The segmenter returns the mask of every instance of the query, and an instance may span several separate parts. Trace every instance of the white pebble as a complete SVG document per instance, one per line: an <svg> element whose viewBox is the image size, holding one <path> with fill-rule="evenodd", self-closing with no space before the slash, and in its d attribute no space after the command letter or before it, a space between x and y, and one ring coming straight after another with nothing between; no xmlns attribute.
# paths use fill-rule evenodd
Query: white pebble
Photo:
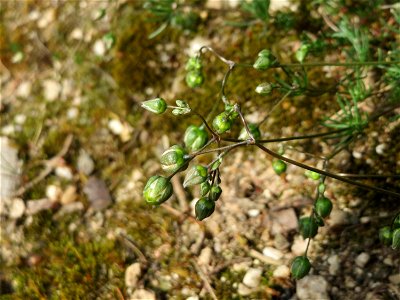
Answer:
<svg viewBox="0 0 400 300"><path fill-rule="evenodd" d="M257 268L250 268L246 273L244 277L242 282L249 287L253 287L253 288L258 286L260 282L262 273L262 270Z"/></svg>
<svg viewBox="0 0 400 300"><path fill-rule="evenodd" d="M364 252L362 253L361 253L356 257L355 261L356 265L362 268L367 264L370 258L370 255L368 253Z"/></svg>
<svg viewBox="0 0 400 300"><path fill-rule="evenodd" d="M94 43L93 48L93 52L98 56L104 56L104 55L106 51L106 46L103 40L98 40Z"/></svg>
<svg viewBox="0 0 400 300"><path fill-rule="evenodd" d="M116 135L120 135L123 132L124 128L124 127L120 120L116 119L113 119L108 122L108 127L111 131L113 133Z"/></svg>
<svg viewBox="0 0 400 300"><path fill-rule="evenodd" d="M59 177L64 178L70 180L74 177L73 176L72 172L70 168L66 166L60 166L55 169L55 174Z"/></svg>
<svg viewBox="0 0 400 300"><path fill-rule="evenodd" d="M82 150L81 150L78 157L77 163L77 167L79 171L86 175L90 175L93 172L95 165L92 159L88 153L86 151Z"/></svg>
<svg viewBox="0 0 400 300"><path fill-rule="evenodd" d="M58 98L59 95L61 90L61 86L57 81L50 79L43 81L44 95L45 98L49 101L53 101Z"/></svg>
<svg viewBox="0 0 400 300"><path fill-rule="evenodd" d="M284 265L280 265L275 269L273 273L273 277L275 277L286 278L290 276L290 270L288 266Z"/></svg>
<svg viewBox="0 0 400 300"><path fill-rule="evenodd" d="M25 98L29 96L31 91L31 82L27 81L23 81L18 87L16 93L17 96Z"/></svg>
<svg viewBox="0 0 400 300"><path fill-rule="evenodd" d="M378 145L377 145L375 149L376 153L380 155L384 155L385 153L385 149L386 151L387 145L385 144L380 144Z"/></svg>
<svg viewBox="0 0 400 300"><path fill-rule="evenodd" d="M134 263L127 268L125 272L125 284L128 288L129 287L135 288L136 286L141 273L141 268L140 263Z"/></svg>
<svg viewBox="0 0 400 300"><path fill-rule="evenodd" d="M9 214L10 218L14 219L18 219L19 218L24 214L25 210L26 207L24 201L21 199L17 198L12 200L10 209L9 210Z"/></svg>
<svg viewBox="0 0 400 300"><path fill-rule="evenodd" d="M275 260L279 260L283 257L283 253L280 251L272 247L265 247L262 252L264 256L271 258Z"/></svg>
<svg viewBox="0 0 400 300"><path fill-rule="evenodd" d="M48 185L46 188L46 197L51 200L54 201L58 201L62 193L62 189L58 186L54 185Z"/></svg>
<svg viewBox="0 0 400 300"><path fill-rule="evenodd" d="M256 217L260 214L260 210L256 209L251 209L246 213L250 216L248 217Z"/></svg>

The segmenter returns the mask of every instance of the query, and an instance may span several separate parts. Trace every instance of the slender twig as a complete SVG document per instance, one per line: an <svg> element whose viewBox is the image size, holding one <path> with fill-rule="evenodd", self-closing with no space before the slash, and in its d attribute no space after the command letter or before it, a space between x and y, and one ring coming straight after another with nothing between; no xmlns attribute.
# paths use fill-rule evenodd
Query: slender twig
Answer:
<svg viewBox="0 0 400 300"><path fill-rule="evenodd" d="M283 156L265 147L261 143L256 142L256 146L265 152L274 157L282 160L302 168L330 177L343 182L357 186L362 188L384 193L400 198L400 194L399 193L387 190L381 188L368 185L355 181L351 180L333 173L316 168L307 165Z"/></svg>
<svg viewBox="0 0 400 300"><path fill-rule="evenodd" d="M192 263L196 270L203 282L206 289L209 293L211 297L215 300L217 300L218 299L205 273L195 260L192 259Z"/></svg>
<svg viewBox="0 0 400 300"><path fill-rule="evenodd" d="M337 173L337 175L348 178L363 179L380 179L395 178L399 178L400 180L400 175L396 174L387 174L383 175L371 174L372 175L366 174L357 174L341 173Z"/></svg>
<svg viewBox="0 0 400 300"><path fill-rule="evenodd" d="M193 158L200 155L208 153L217 152L225 150L231 150L234 148L245 145L249 144L249 142L247 141L242 141L236 144L225 146L217 148L200 151L190 154L190 157Z"/></svg>
<svg viewBox="0 0 400 300"><path fill-rule="evenodd" d="M292 93L292 90L290 90L278 101L277 101L264 118L258 125L259 126L261 126L268 118L275 109L277 107Z"/></svg>
<svg viewBox="0 0 400 300"><path fill-rule="evenodd" d="M323 133L318 133L309 135L297 136L289 137L277 138L267 139L257 140L257 143L267 143L280 142L296 140L309 139L327 136L345 131L346 129L337 129L339 130L335 130ZM222 141L233 142L241 142L242 140L230 138L221 138Z"/></svg>
<svg viewBox="0 0 400 300"><path fill-rule="evenodd" d="M248 126L248 124L244 117L242 113L239 105L237 103L235 106L235 110L239 115L242 122L247 133L249 137L249 144L253 144L255 143L255 139Z"/></svg>

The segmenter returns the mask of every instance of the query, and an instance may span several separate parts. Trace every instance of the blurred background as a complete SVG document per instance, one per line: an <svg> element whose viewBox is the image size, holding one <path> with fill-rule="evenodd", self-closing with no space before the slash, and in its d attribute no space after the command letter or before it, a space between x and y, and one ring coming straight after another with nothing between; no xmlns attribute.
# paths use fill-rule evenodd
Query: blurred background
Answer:
<svg viewBox="0 0 400 300"><path fill-rule="evenodd" d="M332 215L310 246L309 255L313 264L312 275L296 283L290 279L289 266L293 257L303 254L307 243L297 232L297 219L311 209L315 184L305 178L303 170L289 164L286 175L277 176L271 166L271 158L255 149L239 149L226 158L221 169L223 193L212 216L202 222L196 221L192 212L197 190L183 190L181 176L174 178L174 195L165 205L155 208L146 205L141 195L148 177L162 172L159 163L160 154L171 145L180 144L188 124L202 124L192 116L153 115L139 106L142 101L161 96L171 104L178 98L206 116L220 96L220 86L227 67L209 52L203 55L205 81L202 87L191 90L185 83L185 63L202 46L210 46L226 58L236 62L253 63L259 51L267 47L283 62L295 62L294 54L304 40L312 42L316 50L310 54L309 61L346 61L346 43L332 37L341 19L347 18L366 28L371 40L371 52L397 50L399 42L396 1L300 1L293 0L249 1L232 0L154 1L41 1L4 0L0 2L1 107L1 216L0 287L1 299L362 299L399 299L400 276L398 252L378 244L377 230L398 208L398 201L328 179L327 195L335 202ZM384 174L398 173L400 157L399 110L397 116L389 115L378 120L365 137L335 158L331 165L336 172ZM333 94L326 93L317 97L299 96L284 102L261 127L264 138L323 132L320 120L338 110ZM227 96L240 104L249 121L260 122L278 96L270 98L256 94L254 90L259 83L271 80L274 73L239 68L234 70L226 87ZM299 151L287 151L289 157L319 167L318 161L303 152L327 153L332 145L321 140L293 144ZM332 86L344 73L339 67L309 69L310 78L316 86ZM398 97L390 92L379 99L369 99L364 105L365 111L373 111L380 100ZM365 81L368 86L386 87L372 71ZM374 184L399 191L399 183L389 179ZM241 129L237 123L229 134L234 138ZM198 160L205 163L213 159L210 155Z"/></svg>

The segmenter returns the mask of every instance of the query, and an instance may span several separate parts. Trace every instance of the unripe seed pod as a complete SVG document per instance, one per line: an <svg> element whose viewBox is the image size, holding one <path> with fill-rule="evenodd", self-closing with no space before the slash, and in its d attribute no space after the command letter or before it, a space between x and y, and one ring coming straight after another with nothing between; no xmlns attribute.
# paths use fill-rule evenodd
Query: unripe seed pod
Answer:
<svg viewBox="0 0 400 300"><path fill-rule="evenodd" d="M163 170L169 173L172 173L177 171L181 168L183 169L180 171L182 171L187 168L182 166L184 166L186 162L185 155L187 154L185 150L180 146L178 145L174 145L165 151L162 155L160 160L161 162L161 166Z"/></svg>
<svg viewBox="0 0 400 300"><path fill-rule="evenodd" d="M324 222L322 218L318 215L315 216L315 221L319 228L320 227L324 227Z"/></svg>
<svg viewBox="0 0 400 300"><path fill-rule="evenodd" d="M277 59L269 50L265 49L258 53L258 57L256 61L253 65L254 68L260 70L266 70L272 67L278 66L279 64Z"/></svg>
<svg viewBox="0 0 400 300"><path fill-rule="evenodd" d="M155 99L144 101L141 106L147 110L157 114L161 114L165 112L167 108L167 104L163 98L155 98Z"/></svg>
<svg viewBox="0 0 400 300"><path fill-rule="evenodd" d="M261 139L261 133L257 124L249 123L248 126L250 132L253 136L255 140L257 140ZM239 135L238 139L245 140L246 140L250 138L245 127L243 127Z"/></svg>
<svg viewBox="0 0 400 300"><path fill-rule="evenodd" d="M394 230L392 236L392 249L396 249L400 247L400 228L398 228Z"/></svg>
<svg viewBox="0 0 400 300"><path fill-rule="evenodd" d="M204 182L200 185L200 193L202 197L206 196L207 195L211 188L211 186L208 181Z"/></svg>
<svg viewBox="0 0 400 300"><path fill-rule="evenodd" d="M200 184L206 181L208 177L208 172L206 167L199 165L194 165L188 172L185 177L183 185L184 187L185 188L193 185Z"/></svg>
<svg viewBox="0 0 400 300"><path fill-rule="evenodd" d="M195 212L197 219L201 221L202 220L208 217L213 213L215 209L215 202L206 197L203 197L196 202L195 207Z"/></svg>
<svg viewBox="0 0 400 300"><path fill-rule="evenodd" d="M395 229L400 228L400 214L398 215L397 216L393 222L393 228Z"/></svg>
<svg viewBox="0 0 400 300"><path fill-rule="evenodd" d="M208 139L208 135L206 130L193 125L190 125L186 130L184 136L184 142L186 147L191 151L196 151L200 149L207 143Z"/></svg>
<svg viewBox="0 0 400 300"><path fill-rule="evenodd" d="M320 174L316 172L308 170L305 171L305 176L313 180L319 180L320 178Z"/></svg>
<svg viewBox="0 0 400 300"><path fill-rule="evenodd" d="M323 197L319 197L315 203L315 210L318 215L323 218L329 216L332 210L332 203L329 198Z"/></svg>
<svg viewBox="0 0 400 300"><path fill-rule="evenodd" d="M196 70L197 71L189 71L186 76L186 81L187 85L191 88L195 88L198 87L202 85L204 81L204 78L201 72Z"/></svg>
<svg viewBox="0 0 400 300"><path fill-rule="evenodd" d="M318 192L322 195L325 191L326 187L324 183L320 183L318 187Z"/></svg>
<svg viewBox="0 0 400 300"><path fill-rule="evenodd" d="M156 175L151 177L147 182L143 191L143 196L146 202L153 205L158 205L166 201L172 195L173 189L171 182L167 178L160 176Z"/></svg>
<svg viewBox="0 0 400 300"><path fill-rule="evenodd" d="M311 265L308 258L305 256L297 256L292 263L291 268L291 273L293 278L297 280L302 278L306 276L309 272L311 268Z"/></svg>
<svg viewBox="0 0 400 300"><path fill-rule="evenodd" d="M220 197L221 193L222 195L222 190L220 186L218 185L213 185L211 188L209 198L213 201L217 201Z"/></svg>
<svg viewBox="0 0 400 300"><path fill-rule="evenodd" d="M200 58L196 57L190 57L186 64L185 69L188 71L200 71L202 68L202 64Z"/></svg>
<svg viewBox="0 0 400 300"><path fill-rule="evenodd" d="M318 231L318 226L314 218L312 217L302 217L299 221L299 230L304 239L309 238L311 238L315 237Z"/></svg>
<svg viewBox="0 0 400 300"><path fill-rule="evenodd" d="M303 62L309 51L310 47L310 45L306 44L304 44L296 51L295 55L296 59L301 63Z"/></svg>
<svg viewBox="0 0 400 300"><path fill-rule="evenodd" d="M230 117L228 113L224 112L221 113L215 117L212 124L215 131L219 134L221 134L227 131L231 128L233 122Z"/></svg>
<svg viewBox="0 0 400 300"><path fill-rule="evenodd" d="M271 93L275 87L275 85L270 83L261 83L256 87L255 92L261 95L267 95L271 94Z"/></svg>
<svg viewBox="0 0 400 300"><path fill-rule="evenodd" d="M280 175L285 172L287 168L287 164L283 161L279 159L275 159L274 161L273 159L272 165L273 169L277 175Z"/></svg>
<svg viewBox="0 0 400 300"><path fill-rule="evenodd" d="M386 226L381 228L380 227L379 234L379 238L380 240L383 244L388 246L389 245L393 242L392 241L393 234L391 229L390 226Z"/></svg>

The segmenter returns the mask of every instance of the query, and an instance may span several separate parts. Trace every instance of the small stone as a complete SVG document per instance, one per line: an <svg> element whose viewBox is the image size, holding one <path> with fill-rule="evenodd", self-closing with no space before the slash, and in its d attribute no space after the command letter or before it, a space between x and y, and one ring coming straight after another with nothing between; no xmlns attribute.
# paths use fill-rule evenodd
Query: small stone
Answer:
<svg viewBox="0 0 400 300"><path fill-rule="evenodd" d="M328 258L329 268L329 274L332 275L336 275L340 267L340 261L339 256L335 254L336 255L333 255Z"/></svg>
<svg viewBox="0 0 400 300"><path fill-rule="evenodd" d="M81 150L78 157L77 163L77 167L80 172L88 176L89 175L93 172L95 166L93 161L89 154L86 151L82 150Z"/></svg>
<svg viewBox="0 0 400 300"><path fill-rule="evenodd" d="M9 217L13 219L16 219L21 218L25 211L25 204L23 200L19 198L14 198L11 203L11 207L9 209Z"/></svg>
<svg viewBox="0 0 400 300"><path fill-rule="evenodd" d="M21 83L20 83L16 91L16 95L20 97L25 98L29 96L31 92L31 89L32 85L30 81L25 81Z"/></svg>
<svg viewBox="0 0 400 300"><path fill-rule="evenodd" d="M280 234L276 234L274 238L274 246L279 250L283 250L287 249L290 245L290 244L284 235Z"/></svg>
<svg viewBox="0 0 400 300"><path fill-rule="evenodd" d="M370 255L368 253L364 252L362 253L361 253L356 257L355 261L356 265L362 268L367 264L370 258Z"/></svg>
<svg viewBox="0 0 400 300"><path fill-rule="evenodd" d="M27 205L26 214L28 215L32 215L36 214L41 211L50 209L53 207L54 203L52 200L45 198L46 199L31 200L27 201Z"/></svg>
<svg viewBox="0 0 400 300"><path fill-rule="evenodd" d="M244 277L242 282L249 287L254 288L258 286L260 282L262 273L262 270L257 268L250 268L246 273Z"/></svg>
<svg viewBox="0 0 400 300"><path fill-rule="evenodd" d="M78 28L76 28L71 32L70 37L72 39L80 40L83 39L83 33L82 29Z"/></svg>
<svg viewBox="0 0 400 300"><path fill-rule="evenodd" d="M156 300L156 296L154 292L144 289L136 289L130 298L130 300Z"/></svg>
<svg viewBox="0 0 400 300"><path fill-rule="evenodd" d="M294 241L291 248L291 252L297 256L303 255L305 250L307 246L308 239L305 239L305 241L302 237L298 236L294 239ZM312 246L312 242L310 245L310 249Z"/></svg>
<svg viewBox="0 0 400 300"><path fill-rule="evenodd" d="M280 278L288 278L290 275L290 270L288 266L284 265L280 265L275 269L273 273L273 277Z"/></svg>
<svg viewBox="0 0 400 300"><path fill-rule="evenodd" d="M237 288L238 290L238 294L242 296L247 296L254 292L254 289L250 288L244 284L243 283L239 283Z"/></svg>
<svg viewBox="0 0 400 300"><path fill-rule="evenodd" d="M394 265L393 260L391 257L386 257L383 261L383 263L387 265L392 266Z"/></svg>
<svg viewBox="0 0 400 300"><path fill-rule="evenodd" d="M74 202L77 198L76 187L72 185L67 186L67 187L62 195L60 200L61 204L65 205Z"/></svg>
<svg viewBox="0 0 400 300"><path fill-rule="evenodd" d="M61 84L54 80L50 79L43 81L44 97L49 101L53 101L57 99L59 97L61 90Z"/></svg>
<svg viewBox="0 0 400 300"><path fill-rule="evenodd" d="M232 270L235 272L241 272L249 269L251 265L251 261L244 261L242 262L234 263L232 266Z"/></svg>
<svg viewBox="0 0 400 300"><path fill-rule="evenodd" d="M385 144L380 144L376 146L375 150L377 154L382 156L385 155L385 151L387 147L387 145Z"/></svg>
<svg viewBox="0 0 400 300"><path fill-rule="evenodd" d="M278 210L280 211L275 211L270 215L271 217L272 222L271 233L275 235L279 233L283 234L293 230L296 230L298 226L298 221L296 215L296 214L293 208L288 208L290 209Z"/></svg>
<svg viewBox="0 0 400 300"><path fill-rule="evenodd" d="M333 210L330 215L329 222L329 223L332 227L339 226L348 225L352 223L350 213L337 209L333 209Z"/></svg>
<svg viewBox="0 0 400 300"><path fill-rule="evenodd" d="M140 263L134 263L127 268L125 272L125 283L126 287L135 288L137 284L139 278L141 274L141 267Z"/></svg>
<svg viewBox="0 0 400 300"><path fill-rule="evenodd" d="M389 276L389 281L394 284L396 285L400 285L400 273L392 275Z"/></svg>
<svg viewBox="0 0 400 300"><path fill-rule="evenodd" d="M296 282L296 292L298 299L303 300L319 300L330 299L328 292L328 283L323 276L316 275L309 275Z"/></svg>
<svg viewBox="0 0 400 300"><path fill-rule="evenodd" d="M349 276L346 276L345 279L345 287L351 289L352 289L356 286L356 282Z"/></svg>
<svg viewBox="0 0 400 300"><path fill-rule="evenodd" d="M94 53L98 56L104 56L104 55L106 52L106 46L103 40L97 40L94 44L92 49Z"/></svg>
<svg viewBox="0 0 400 300"><path fill-rule="evenodd" d="M355 151L352 152L353 157L357 159L361 159L362 157L362 153Z"/></svg>
<svg viewBox="0 0 400 300"><path fill-rule="evenodd" d="M96 210L100 210L104 209L109 206L112 202L111 196L107 187L104 181L94 176L91 176L85 186L83 190L91 204L91 207Z"/></svg>
<svg viewBox="0 0 400 300"><path fill-rule="evenodd" d="M198 264L201 265L208 266L210 264L212 253L212 249L209 247L205 247L207 248L203 248L198 258Z"/></svg>
<svg viewBox="0 0 400 300"><path fill-rule="evenodd" d="M120 135L123 131L124 126L123 126L122 122L118 119L113 119L108 122L108 127L112 133L116 135Z"/></svg>
<svg viewBox="0 0 400 300"><path fill-rule="evenodd" d="M46 197L54 202L59 200L61 195L62 195L62 190L59 186L55 185L48 185L46 188Z"/></svg>
<svg viewBox="0 0 400 300"><path fill-rule="evenodd" d="M260 214L260 210L256 209L250 209L247 213L249 217L256 217Z"/></svg>
<svg viewBox="0 0 400 300"><path fill-rule="evenodd" d="M283 253L280 251L272 247L265 247L262 252L264 256L268 257L275 260L279 260L283 257Z"/></svg>
<svg viewBox="0 0 400 300"><path fill-rule="evenodd" d="M5 137L0 137L0 150L1 154L0 161L0 198L3 205L4 200L11 198L20 182L20 163L18 159L18 153L17 149L13 145L11 140Z"/></svg>
<svg viewBox="0 0 400 300"><path fill-rule="evenodd" d="M187 298L185 299L187 300L197 300L201 299L197 296L191 296Z"/></svg>
<svg viewBox="0 0 400 300"><path fill-rule="evenodd" d="M73 176L72 170L67 166L57 166L55 170L55 174L59 177L69 180L72 180Z"/></svg>
<svg viewBox="0 0 400 300"><path fill-rule="evenodd" d="M82 202L73 202L62 206L59 210L54 216L54 219L59 219L64 216L64 215L69 214L76 212L82 211L84 210L84 206Z"/></svg>
<svg viewBox="0 0 400 300"><path fill-rule="evenodd" d="M79 109L76 107L72 107L67 110L67 118L71 120L71 119L75 119L79 114Z"/></svg>

